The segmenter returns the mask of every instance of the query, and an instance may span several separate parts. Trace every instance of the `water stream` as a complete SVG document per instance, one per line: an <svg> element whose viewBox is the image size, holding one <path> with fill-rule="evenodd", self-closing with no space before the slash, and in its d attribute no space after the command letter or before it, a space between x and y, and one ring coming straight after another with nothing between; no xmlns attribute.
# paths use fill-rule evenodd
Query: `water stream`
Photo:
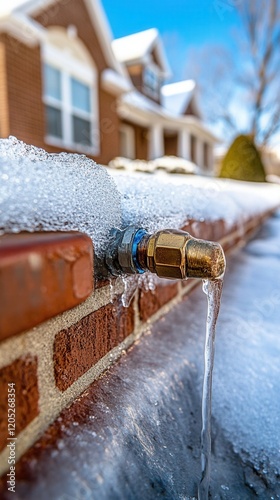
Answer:
<svg viewBox="0 0 280 500"><path fill-rule="evenodd" d="M222 289L223 283L223 279L212 280L203 280L203 292L207 295L208 305L205 346L204 355L204 374L202 400L202 420L201 443L201 469L202 467L201 480L198 489L198 500L208 500L210 477L211 455L211 417L212 395L212 378L214 363L214 355L215 341L216 325L219 313Z"/></svg>

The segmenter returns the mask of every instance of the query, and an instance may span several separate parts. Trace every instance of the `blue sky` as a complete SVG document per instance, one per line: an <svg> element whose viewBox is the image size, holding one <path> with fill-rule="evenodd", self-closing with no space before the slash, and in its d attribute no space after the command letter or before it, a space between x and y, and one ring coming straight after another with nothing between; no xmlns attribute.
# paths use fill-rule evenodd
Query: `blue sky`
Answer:
<svg viewBox="0 0 280 500"><path fill-rule="evenodd" d="M235 7L239 0L141 0L141 2L134 2L130 0L101 0L115 39L135 32L155 27L159 29L173 74L171 81L192 77L191 73L187 75L186 62L189 54L194 49L209 45L221 44L233 50L234 45L233 38L234 29L238 26L238 18Z"/></svg>

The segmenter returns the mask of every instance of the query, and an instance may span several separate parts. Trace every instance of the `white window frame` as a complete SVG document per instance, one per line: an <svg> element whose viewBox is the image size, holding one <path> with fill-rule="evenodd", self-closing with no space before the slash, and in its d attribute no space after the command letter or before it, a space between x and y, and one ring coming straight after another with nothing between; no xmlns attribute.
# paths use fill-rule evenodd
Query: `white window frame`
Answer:
<svg viewBox="0 0 280 500"><path fill-rule="evenodd" d="M96 155L100 154L100 141L99 120L98 97L97 71L93 64L91 68L83 62L78 61L62 50L50 44L45 44L42 49L42 70L44 79L44 65L47 64L60 72L61 78L61 100L45 95L43 84L43 102L46 107L48 105L60 110L62 114L62 139L48 134L44 137L47 144L87 154ZM71 77L90 88L90 113L74 107L71 101ZM90 122L91 126L91 145L87 145L74 142L73 137L72 116L84 119Z"/></svg>
<svg viewBox="0 0 280 500"><path fill-rule="evenodd" d="M134 160L136 156L135 143L135 134L134 129L131 125L121 124L119 128L120 134L121 132L124 136L125 140L125 152L121 151L120 150L121 156L122 156L132 160Z"/></svg>

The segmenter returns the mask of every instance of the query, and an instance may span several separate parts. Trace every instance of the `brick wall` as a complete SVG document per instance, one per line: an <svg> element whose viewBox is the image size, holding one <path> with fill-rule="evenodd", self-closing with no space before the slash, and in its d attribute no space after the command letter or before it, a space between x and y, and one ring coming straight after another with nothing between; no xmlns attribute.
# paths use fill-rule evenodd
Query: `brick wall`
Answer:
<svg viewBox="0 0 280 500"><path fill-rule="evenodd" d="M6 71L6 57L5 36L2 35L4 34L0 34L0 137L7 137L9 134L9 123L8 102L7 76Z"/></svg>
<svg viewBox="0 0 280 500"><path fill-rule="evenodd" d="M44 111L42 101L42 88L40 51L39 47L31 48L21 43L10 35L2 35L2 42L5 47L5 66L3 71L0 75L0 81L7 80L7 90L8 124L5 128L5 135L13 135L26 142L41 147L44 145Z"/></svg>
<svg viewBox="0 0 280 500"><path fill-rule="evenodd" d="M153 290L138 289L129 307L123 307L121 298L125 287L122 280L105 281L92 280L93 262L93 249L91 239L79 233L38 233L6 236L0 238L0 289L3 295L0 299L1 336L0 363L0 389L1 393L0 412L0 461L1 467L0 474L4 474L7 466L7 383L16 383L16 416L17 459L30 448L66 406L76 399L81 393L149 329L150 325L185 296L200 281L196 280L179 281L157 280ZM220 241L227 251L242 244L269 214L264 214L247 221L245 225L232 227L229 232L223 220L212 222L187 221L184 228L195 236Z"/></svg>
<svg viewBox="0 0 280 500"><path fill-rule="evenodd" d="M99 93L100 119L100 155L95 157L94 158L96 162L108 166L109 161L118 156L120 152L119 135L119 131L120 121L116 111L116 105L117 107L116 99L100 88Z"/></svg>

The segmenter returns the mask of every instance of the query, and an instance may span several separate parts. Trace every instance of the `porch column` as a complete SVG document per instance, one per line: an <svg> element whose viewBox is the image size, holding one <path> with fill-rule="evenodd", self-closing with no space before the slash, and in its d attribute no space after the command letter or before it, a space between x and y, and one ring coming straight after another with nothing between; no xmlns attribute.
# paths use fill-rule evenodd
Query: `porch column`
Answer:
<svg viewBox="0 0 280 500"><path fill-rule="evenodd" d="M215 173L214 170L215 170L214 159L213 145L212 143L208 143L208 159L207 157L208 163L208 167L209 173L213 174Z"/></svg>
<svg viewBox="0 0 280 500"><path fill-rule="evenodd" d="M203 161L203 143L200 138L196 137L196 152L195 156L196 160L196 164L202 169L204 168Z"/></svg>
<svg viewBox="0 0 280 500"><path fill-rule="evenodd" d="M161 157L164 155L164 148L163 131L162 126L158 124L154 124L150 129L149 138L149 160L152 160L156 158Z"/></svg>
<svg viewBox="0 0 280 500"><path fill-rule="evenodd" d="M190 135L188 131L183 129L178 132L178 153L177 151L178 156L187 160L190 160L191 155L190 154Z"/></svg>

